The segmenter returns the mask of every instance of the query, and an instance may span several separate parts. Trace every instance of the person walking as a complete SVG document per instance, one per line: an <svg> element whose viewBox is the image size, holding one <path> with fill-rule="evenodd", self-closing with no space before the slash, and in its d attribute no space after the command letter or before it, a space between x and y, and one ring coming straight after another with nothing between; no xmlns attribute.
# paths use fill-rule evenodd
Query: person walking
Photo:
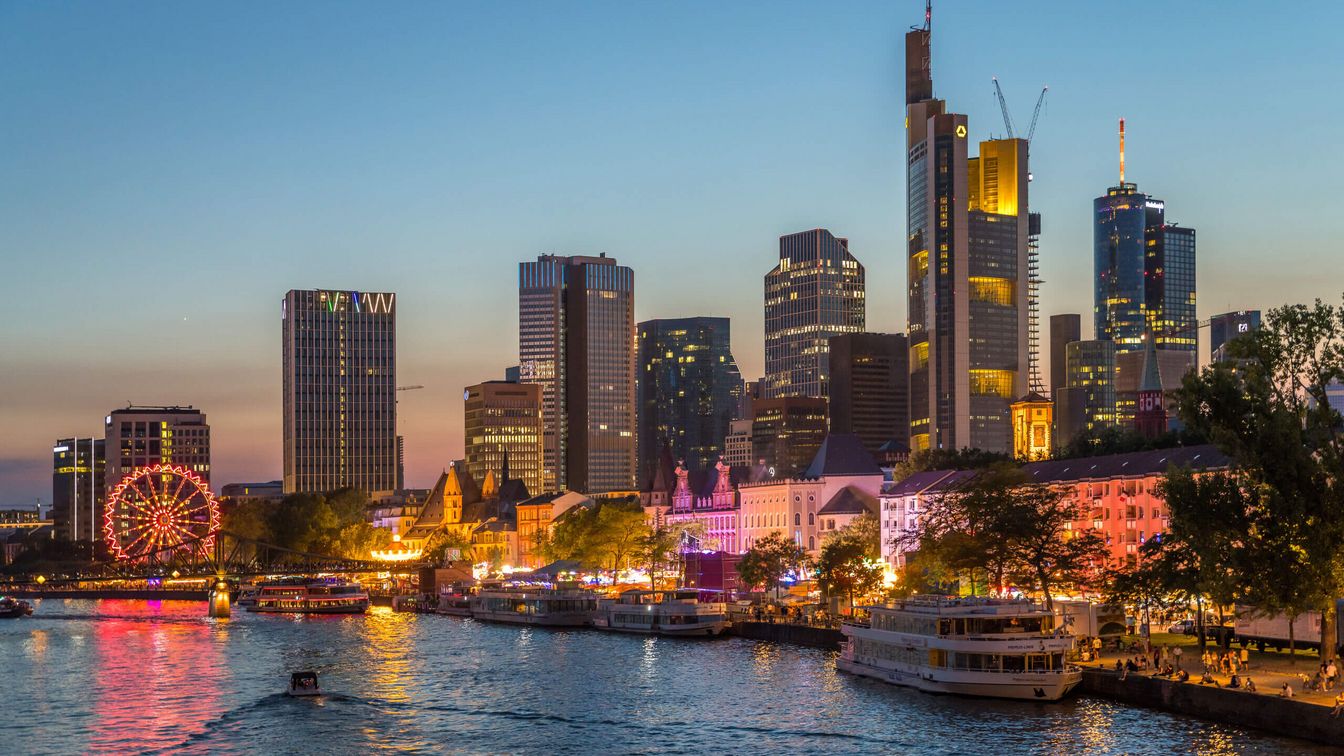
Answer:
<svg viewBox="0 0 1344 756"><path fill-rule="evenodd" d="M1174 658L1174 665L1177 670L1182 670L1181 661L1182 655L1183 653L1181 648L1178 646L1173 649L1172 654Z"/></svg>
<svg viewBox="0 0 1344 756"><path fill-rule="evenodd" d="M1249 653L1247 648L1243 646L1240 651L1240 664L1243 669L1249 669Z"/></svg>
<svg viewBox="0 0 1344 756"><path fill-rule="evenodd" d="M1334 659L1333 659L1327 664L1326 671L1326 677L1327 689L1333 690L1338 679L1338 668Z"/></svg>

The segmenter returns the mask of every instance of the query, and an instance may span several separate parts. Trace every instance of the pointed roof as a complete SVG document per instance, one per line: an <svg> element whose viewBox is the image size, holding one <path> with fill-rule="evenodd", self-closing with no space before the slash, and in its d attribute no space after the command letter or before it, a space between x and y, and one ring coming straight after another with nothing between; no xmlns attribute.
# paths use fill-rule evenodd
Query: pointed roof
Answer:
<svg viewBox="0 0 1344 756"><path fill-rule="evenodd" d="M1163 390L1159 363L1153 338L1148 338L1145 351L1140 391L1145 392L1155 391L1159 392Z"/></svg>
<svg viewBox="0 0 1344 756"><path fill-rule="evenodd" d="M647 490L652 491L671 492L676 488L677 478L675 471L677 466L669 445L664 443L656 464L654 473Z"/></svg>
<svg viewBox="0 0 1344 756"><path fill-rule="evenodd" d="M1051 400L1034 391L1029 391L1027 394L1016 400L1013 404L1033 403L1046 404L1050 404Z"/></svg>
<svg viewBox="0 0 1344 756"><path fill-rule="evenodd" d="M878 510L877 501L851 486L847 486L839 490L818 512L817 515L857 515L867 513L876 514Z"/></svg>
<svg viewBox="0 0 1344 756"><path fill-rule="evenodd" d="M811 464L801 477L813 479L830 476L882 475L881 469L856 434L833 433L828 435L817 452Z"/></svg>
<svg viewBox="0 0 1344 756"><path fill-rule="evenodd" d="M493 470L487 470L481 485L481 494L483 498L488 499L497 497L499 489L499 482Z"/></svg>

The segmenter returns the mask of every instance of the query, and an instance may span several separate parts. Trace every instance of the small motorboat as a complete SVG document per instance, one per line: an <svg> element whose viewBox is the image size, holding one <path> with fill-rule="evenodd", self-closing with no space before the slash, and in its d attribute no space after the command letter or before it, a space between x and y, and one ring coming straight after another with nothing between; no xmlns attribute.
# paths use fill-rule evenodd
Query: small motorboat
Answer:
<svg viewBox="0 0 1344 756"><path fill-rule="evenodd" d="M312 671L302 671L292 673L287 692L289 696L301 697L308 696L318 696L322 695L316 672Z"/></svg>
<svg viewBox="0 0 1344 756"><path fill-rule="evenodd" d="M31 604L25 601L6 596L7 597L0 597L0 618L8 619L11 618L18 618L31 615L33 612L33 608Z"/></svg>

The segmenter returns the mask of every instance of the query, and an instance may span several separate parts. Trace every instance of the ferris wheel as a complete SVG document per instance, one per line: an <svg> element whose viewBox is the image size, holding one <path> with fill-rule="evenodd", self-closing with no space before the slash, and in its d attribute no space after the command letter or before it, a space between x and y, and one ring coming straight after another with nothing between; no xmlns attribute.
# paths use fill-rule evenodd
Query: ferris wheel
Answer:
<svg viewBox="0 0 1344 756"><path fill-rule="evenodd" d="M132 560L167 551L198 541L207 549L211 548L220 524L217 504L209 488L193 471L181 466L157 464L133 470L122 479L109 495L104 514L104 536L112 553L117 559Z"/></svg>

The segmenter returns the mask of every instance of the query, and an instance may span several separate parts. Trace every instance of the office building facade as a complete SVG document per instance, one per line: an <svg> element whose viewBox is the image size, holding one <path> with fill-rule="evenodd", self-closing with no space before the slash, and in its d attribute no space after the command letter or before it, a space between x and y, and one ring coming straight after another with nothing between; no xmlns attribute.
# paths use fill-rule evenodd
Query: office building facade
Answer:
<svg viewBox="0 0 1344 756"><path fill-rule="evenodd" d="M1081 315L1076 313L1052 315L1050 319L1050 388L1052 392L1065 388L1067 371L1066 350L1068 344L1081 340Z"/></svg>
<svg viewBox="0 0 1344 756"><path fill-rule="evenodd" d="M52 516L56 539L66 541L98 541L102 539L102 518L105 499L105 438L73 438L58 439L53 447L53 469Z"/></svg>
<svg viewBox="0 0 1344 756"><path fill-rule="evenodd" d="M828 400L831 433L856 434L870 455L877 456L883 445L894 440L903 445L909 440L909 353L907 337L903 334L860 333L835 336L829 342L829 368L831 388Z"/></svg>
<svg viewBox="0 0 1344 756"><path fill-rule="evenodd" d="M1072 342L1067 345L1065 356L1066 374L1064 388L1059 390L1055 399L1054 417L1056 425L1056 441L1059 446L1065 446L1084 433L1094 433L1117 425L1116 364L1116 345L1113 341L1099 339Z"/></svg>
<svg viewBox="0 0 1344 756"><path fill-rule="evenodd" d="M321 492L350 487L372 493L394 491L398 486L398 447L396 429L396 294L337 290L290 290L282 305L282 327L284 471L284 492Z"/></svg>
<svg viewBox="0 0 1344 756"><path fill-rule="evenodd" d="M543 458L542 485L545 490L570 489L592 494L636 490L636 371L633 270L604 255L594 257L542 255L535 261L519 263L519 351L521 380L542 386Z"/></svg>
<svg viewBox="0 0 1344 756"><path fill-rule="evenodd" d="M475 480L484 481L488 473L494 472L501 484L507 479L522 481L529 492L541 491L543 459L541 389L540 385L502 381L488 381L465 388L464 394L464 460L467 471Z"/></svg>
<svg viewBox="0 0 1344 756"><path fill-rule="evenodd" d="M728 318L694 317L690 318L649 320L638 324L638 440L639 480L643 482L652 479L662 448L667 447L674 458L690 469L699 470L714 465L724 453L724 442L742 399L743 382L730 349L730 322Z"/></svg>
<svg viewBox="0 0 1344 756"><path fill-rule="evenodd" d="M1228 357L1226 347L1227 343L1237 338L1258 330L1261 325L1261 312L1257 310L1247 310L1215 315L1210 319L1210 353L1212 362L1224 361Z"/></svg>
<svg viewBox="0 0 1344 756"><path fill-rule="evenodd" d="M104 494L115 488L126 475L139 468L157 464L170 464L187 468L209 485L211 474L210 447L210 428L204 413L192 407L170 406L131 406L111 411L105 418L104 453L105 457Z"/></svg>
<svg viewBox="0 0 1344 756"><path fill-rule="evenodd" d="M825 397L828 391L828 339L835 335L864 332L865 328L865 269L850 252L847 239L836 237L823 228L779 237L779 263L765 276L765 377L764 396L771 398L792 396Z"/></svg>
<svg viewBox="0 0 1344 756"><path fill-rule="evenodd" d="M752 454L755 461L763 461L772 472L771 477L791 477L801 474L819 449L827 434L827 400L813 397L785 397L772 399L763 399L755 403L755 416L752 422Z"/></svg>
<svg viewBox="0 0 1344 756"><path fill-rule="evenodd" d="M1028 392L1029 368L1030 250L1041 223L1028 209L1027 142L1018 138L980 142L978 158L969 157L967 116L949 112L945 101L933 98L930 65L930 32L927 27L909 32L906 37L908 305L909 312L911 449L975 447L1008 453L1012 451L1011 403Z"/></svg>

